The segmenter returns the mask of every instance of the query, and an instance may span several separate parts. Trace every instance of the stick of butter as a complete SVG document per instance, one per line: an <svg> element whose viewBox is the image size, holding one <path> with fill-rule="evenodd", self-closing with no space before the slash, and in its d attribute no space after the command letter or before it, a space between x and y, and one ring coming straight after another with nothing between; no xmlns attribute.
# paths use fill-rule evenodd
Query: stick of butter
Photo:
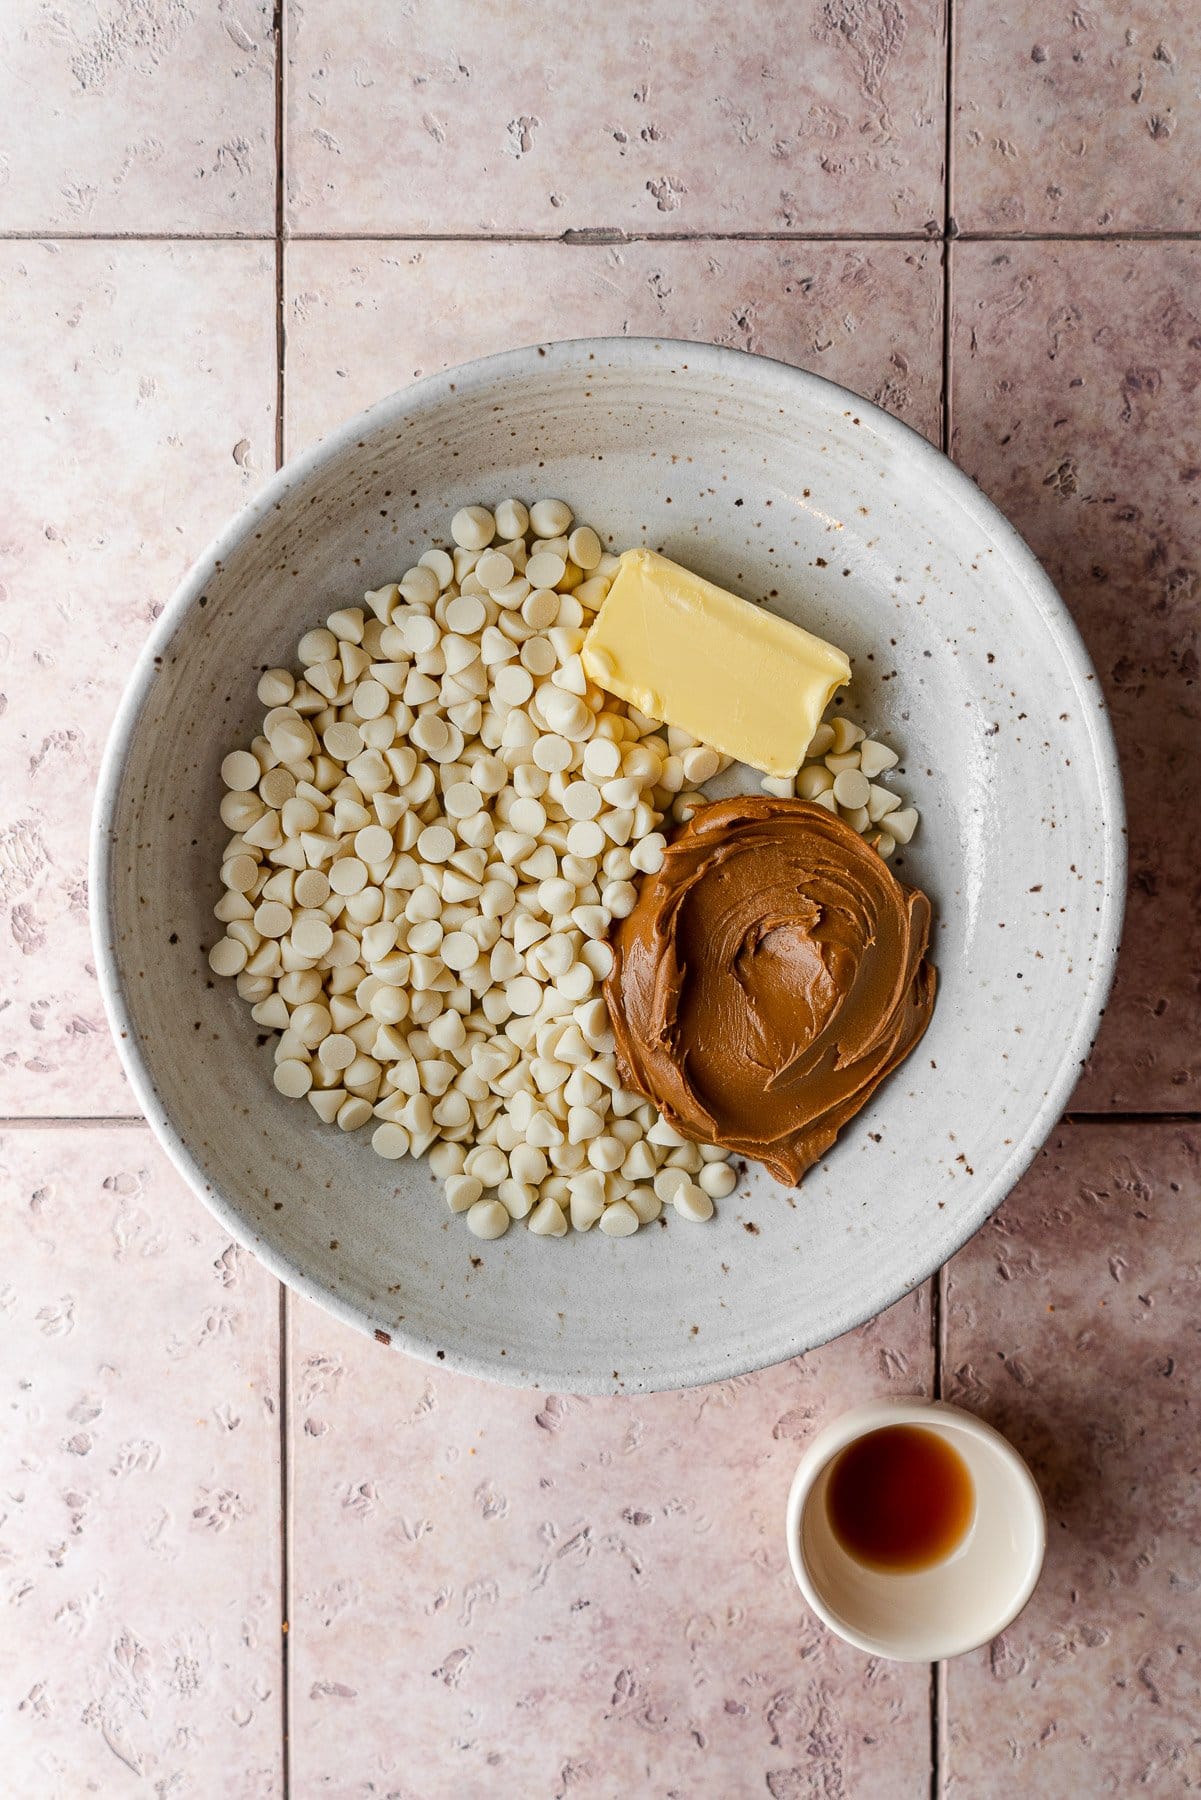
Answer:
<svg viewBox="0 0 1201 1800"><path fill-rule="evenodd" d="M653 551L633 548L621 555L618 571L581 651L585 670L593 682L655 719L680 728L717 751L776 777L795 775L833 693L850 680L850 661L841 650L795 625L732 594Z"/></svg>

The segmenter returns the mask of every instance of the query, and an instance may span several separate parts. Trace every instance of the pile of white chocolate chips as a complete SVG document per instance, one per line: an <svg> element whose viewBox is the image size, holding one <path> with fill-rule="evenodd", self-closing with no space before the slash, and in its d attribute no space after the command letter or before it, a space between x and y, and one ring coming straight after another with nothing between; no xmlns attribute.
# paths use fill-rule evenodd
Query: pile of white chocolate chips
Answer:
<svg viewBox="0 0 1201 1800"><path fill-rule="evenodd" d="M222 896L214 909L226 932L209 953L211 969L236 981L258 1024L277 1032L274 1085L348 1132L371 1125L371 1146L386 1159L428 1153L451 1207L479 1238L496 1238L517 1218L541 1236L591 1228L627 1236L671 1206L682 1219L706 1220L737 1179L721 1148L687 1142L643 1098L622 1088L602 985L611 965L609 926L634 908L637 876L662 865L665 820L686 821L727 759L592 686L580 661L586 627L605 596L618 562L560 500L464 507L451 520L452 549L430 548L403 577L299 639L300 677L272 668L259 681L263 733L224 760ZM794 791L840 812L887 854L914 829L916 814L873 780L897 759L842 718L821 727Z"/></svg>

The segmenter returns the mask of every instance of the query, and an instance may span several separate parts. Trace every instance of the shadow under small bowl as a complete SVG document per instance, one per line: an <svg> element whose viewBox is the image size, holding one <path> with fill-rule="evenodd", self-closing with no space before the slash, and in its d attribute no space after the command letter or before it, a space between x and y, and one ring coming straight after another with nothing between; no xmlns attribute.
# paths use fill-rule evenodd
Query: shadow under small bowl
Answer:
<svg viewBox="0 0 1201 1800"><path fill-rule="evenodd" d="M974 485L926 442L872 405L811 375L742 353L683 343L599 340L532 347L428 379L378 404L283 470L199 561L166 607L134 674L109 744L96 806L92 871L96 957L107 1006L137 1099L179 1170L233 1233L281 1277L349 1322L409 1351L474 1374L568 1391L626 1391L711 1381L769 1364L830 1338L902 1296L963 1243L1011 1188L1059 1114L1087 1053L1108 988L1123 905L1122 804L1102 692L1065 610L1030 552ZM929 1034L795 1192L753 1166L706 1226L671 1218L622 1240L591 1233L547 1241L518 1228L482 1244L449 1212L425 1161L387 1162L271 1087L272 1049L232 986L207 969L224 829L218 818L220 760L258 730L257 672L293 660L301 632L407 569L465 502L561 495L617 549L645 542L846 647L855 668L845 710L902 752L894 784L921 809L919 833L892 866L933 896L939 997Z"/></svg>
<svg viewBox="0 0 1201 1800"><path fill-rule="evenodd" d="M862 1651L900 1661L935 1661L965 1653L993 1639L1016 1618L1032 1594L1042 1567L1046 1536L1045 1512L1039 1491L1023 1458L1002 1435L973 1415L943 1402L891 1399L856 1407L819 1434L802 1457L790 1491L786 1525L792 1571L809 1605L832 1630ZM865 1566L841 1545L828 1517L828 1487L839 1452L871 1432L896 1425L915 1425L944 1437L966 1463L975 1493L974 1515L962 1542L943 1560L914 1572L887 1572Z"/></svg>

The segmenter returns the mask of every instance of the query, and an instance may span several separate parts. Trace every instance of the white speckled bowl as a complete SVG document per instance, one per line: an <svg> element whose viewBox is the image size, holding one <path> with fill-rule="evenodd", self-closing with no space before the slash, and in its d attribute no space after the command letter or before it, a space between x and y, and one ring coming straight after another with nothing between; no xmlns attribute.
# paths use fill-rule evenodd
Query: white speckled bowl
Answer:
<svg viewBox="0 0 1201 1800"><path fill-rule="evenodd" d="M928 1275L975 1231L1014 1184L1062 1109L1093 1037L1109 985L1123 909L1123 810L1114 750L1099 685L1065 609L1027 547L968 479L908 428L841 388L768 360L696 344L599 339L521 350L423 381L381 402L279 474L196 566L166 608L129 686L102 769L93 847L94 932L106 1002L136 1094L175 1164L226 1225L281 1277L346 1320L414 1353L480 1375L569 1391L631 1391L706 1382L771 1363L824 1341L883 1308ZM386 1163L271 1088L271 1057L232 986L208 975L220 843L218 763L255 728L257 669L290 660L300 631L401 571L466 501L561 494L619 548L643 540L844 645L855 661L848 712L903 749L902 786L923 811L919 835L893 866L932 894L941 992L928 1036L795 1192L753 1167L706 1227L672 1220L617 1241L592 1233L545 1241L519 1229L483 1244L450 1215L425 1162Z"/></svg>

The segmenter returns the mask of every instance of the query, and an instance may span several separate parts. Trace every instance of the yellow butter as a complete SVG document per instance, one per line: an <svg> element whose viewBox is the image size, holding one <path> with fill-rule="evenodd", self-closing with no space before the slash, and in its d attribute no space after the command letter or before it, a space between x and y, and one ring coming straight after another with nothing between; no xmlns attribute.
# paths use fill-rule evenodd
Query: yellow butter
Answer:
<svg viewBox="0 0 1201 1800"><path fill-rule="evenodd" d="M624 552L611 588L587 636L582 653L585 671L594 683L656 719L675 726L722 753L774 776L795 775L834 691L850 680L850 661L841 650L797 626L734 595L655 552L637 548Z"/></svg>

